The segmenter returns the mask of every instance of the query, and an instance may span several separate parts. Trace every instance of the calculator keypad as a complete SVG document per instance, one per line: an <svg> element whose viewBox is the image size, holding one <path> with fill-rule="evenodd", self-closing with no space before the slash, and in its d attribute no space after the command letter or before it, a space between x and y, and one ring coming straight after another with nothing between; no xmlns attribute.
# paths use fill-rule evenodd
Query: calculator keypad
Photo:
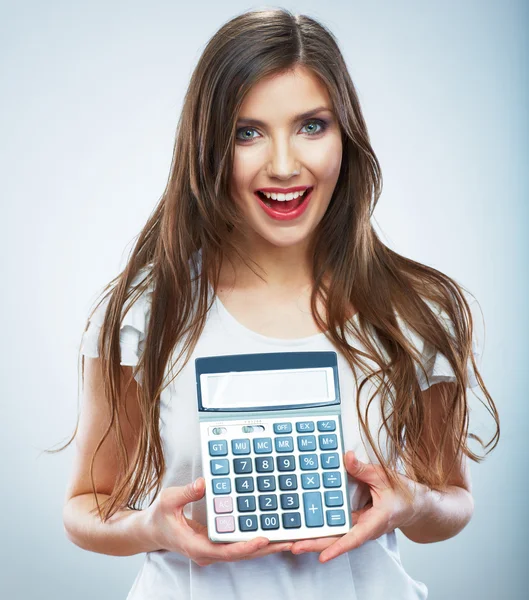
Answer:
<svg viewBox="0 0 529 600"><path fill-rule="evenodd" d="M338 417L334 415L327 418L282 421L278 419L259 419L261 435L245 435L242 424L236 431L240 434L232 439L227 434L217 439L206 438L212 496L207 493L208 515L213 515L216 536L215 541L248 539L256 534L240 538L235 537L236 532L268 532L280 529L289 530L274 537L265 533L271 539L300 539L337 533L325 533L326 528L348 528L347 508L345 500L346 482L340 456L343 451L340 436L337 430Z"/></svg>

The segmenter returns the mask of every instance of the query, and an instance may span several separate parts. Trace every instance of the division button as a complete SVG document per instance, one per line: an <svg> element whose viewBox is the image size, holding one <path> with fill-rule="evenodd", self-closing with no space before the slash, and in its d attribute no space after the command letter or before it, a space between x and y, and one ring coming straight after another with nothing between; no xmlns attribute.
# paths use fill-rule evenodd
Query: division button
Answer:
<svg viewBox="0 0 529 600"><path fill-rule="evenodd" d="M323 472L323 484L325 488L332 488L341 486L341 476L340 472Z"/></svg>

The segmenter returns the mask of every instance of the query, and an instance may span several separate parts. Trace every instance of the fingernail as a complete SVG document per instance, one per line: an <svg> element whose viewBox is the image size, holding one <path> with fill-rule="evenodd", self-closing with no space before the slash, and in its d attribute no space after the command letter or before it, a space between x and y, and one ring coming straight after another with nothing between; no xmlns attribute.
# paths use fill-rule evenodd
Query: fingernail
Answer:
<svg viewBox="0 0 529 600"><path fill-rule="evenodd" d="M199 479L196 479L193 483L193 489L196 493L198 491L199 483Z"/></svg>

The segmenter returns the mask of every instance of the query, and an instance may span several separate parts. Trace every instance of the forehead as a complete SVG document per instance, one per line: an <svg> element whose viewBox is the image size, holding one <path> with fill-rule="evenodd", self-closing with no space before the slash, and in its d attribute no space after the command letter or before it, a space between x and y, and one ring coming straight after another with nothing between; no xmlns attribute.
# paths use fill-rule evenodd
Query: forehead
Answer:
<svg viewBox="0 0 529 600"><path fill-rule="evenodd" d="M296 67L295 71L289 71L273 75L265 78L253 86L243 101L238 117L240 119L249 118L258 118L264 121L276 121L284 119L288 120L296 115L309 111L320 106L332 109L332 103L331 98L326 87L316 75L304 67Z"/></svg>

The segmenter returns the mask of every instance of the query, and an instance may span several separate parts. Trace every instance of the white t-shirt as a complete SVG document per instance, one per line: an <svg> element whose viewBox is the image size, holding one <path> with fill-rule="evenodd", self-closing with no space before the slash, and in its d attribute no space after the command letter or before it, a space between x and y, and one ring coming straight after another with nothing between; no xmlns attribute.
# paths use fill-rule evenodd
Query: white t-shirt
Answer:
<svg viewBox="0 0 529 600"><path fill-rule="evenodd" d="M233 562L220 562L201 567L183 555L167 551L148 552L126 600L299 600L420 600L427 598L427 588L424 583L414 580L406 571L400 560L396 534L392 531L324 564L319 563L317 552L298 555L283 552L256 559ZM162 391L160 402L160 432L167 467L161 487L186 485L203 474L199 440L199 429L194 364L195 358L202 356L270 352L307 351L338 351L323 333L299 339L277 339L264 336L245 327L228 312L216 296L202 334L188 363L172 383ZM353 373L342 355L338 352L338 359L343 431L345 450L354 450L361 461L377 462L374 454L362 437L356 409L356 385ZM151 286L136 300L124 319L120 334L121 365L136 365L143 350L153 288ZM419 368L417 374L423 390L434 383L456 379L443 355L426 350L422 341L410 330L406 330L420 352L430 380L428 384ZM106 301L95 314L83 339L81 352L88 357L98 357L97 341L106 305ZM357 511L371 499L367 486L349 477L348 492L352 509ZM185 515L206 524L205 500L186 505ZM379 407L373 401L369 412L370 427L376 436L380 423ZM369 383L362 390L363 405L374 389ZM478 335L474 339L474 353L477 359L479 355ZM471 388L478 384L471 372ZM133 285L144 276L140 272ZM361 347L356 338L350 342ZM141 373L136 377L141 384Z"/></svg>

